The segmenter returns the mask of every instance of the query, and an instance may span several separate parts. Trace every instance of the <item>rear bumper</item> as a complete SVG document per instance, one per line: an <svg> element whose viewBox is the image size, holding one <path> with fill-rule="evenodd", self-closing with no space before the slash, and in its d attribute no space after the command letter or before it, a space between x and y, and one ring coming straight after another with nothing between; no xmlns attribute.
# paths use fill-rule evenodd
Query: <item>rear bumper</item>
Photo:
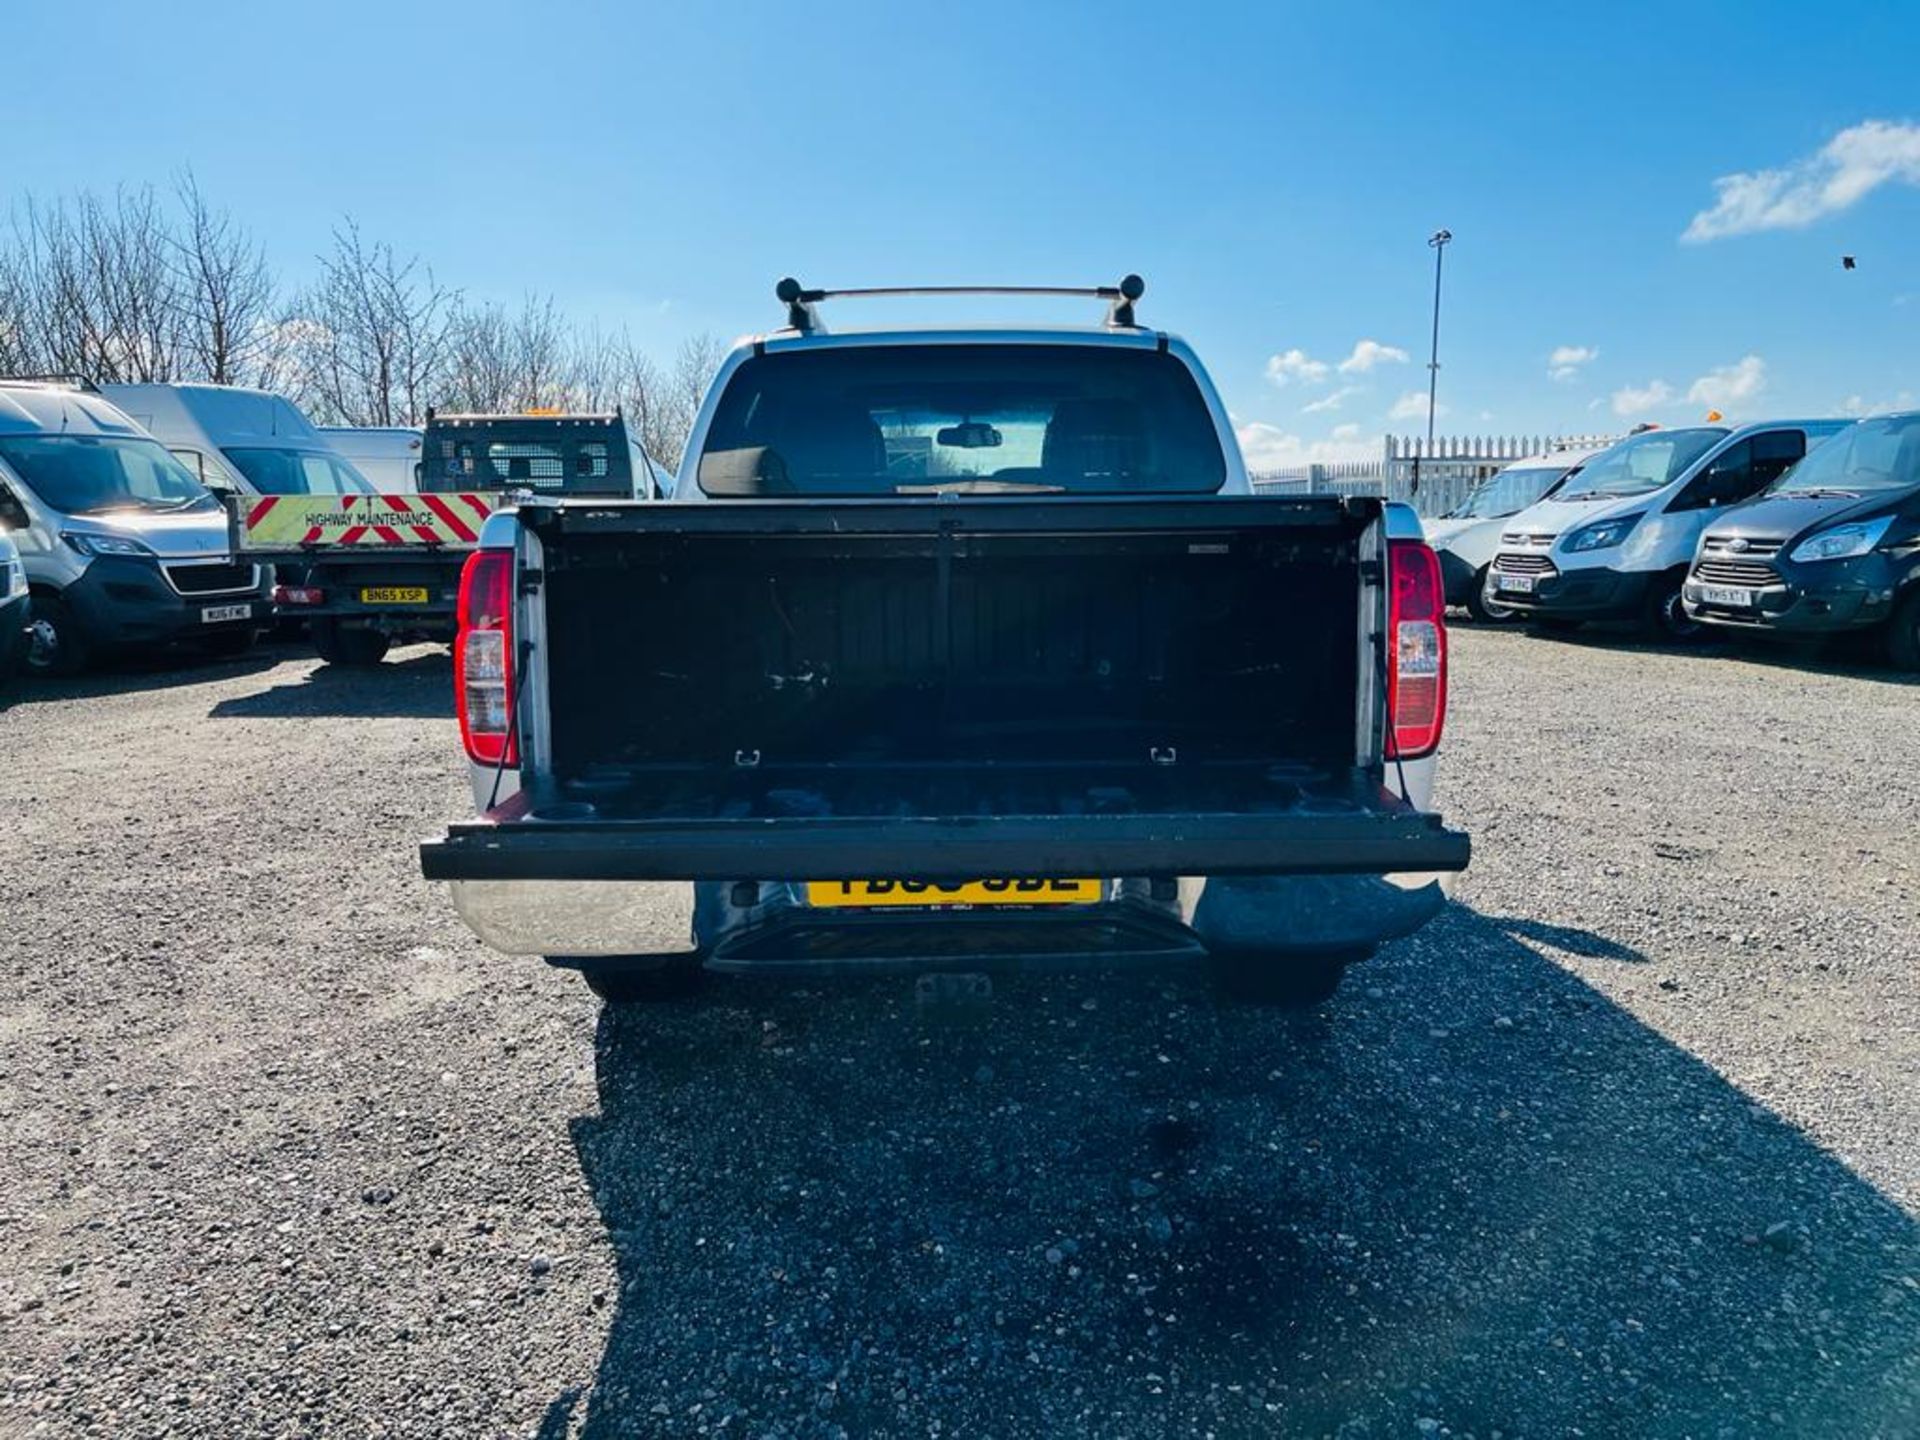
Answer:
<svg viewBox="0 0 1920 1440"><path fill-rule="evenodd" d="M834 817L801 819L689 820L502 819L454 824L443 839L420 845L423 875L432 881L541 880L578 881L839 879L853 877L953 880L989 875L1308 875L1459 871L1468 865L1471 844L1464 833L1445 829L1437 816L1383 801L1380 807L1334 813L1100 814L954 818Z"/></svg>
<svg viewBox="0 0 1920 1440"><path fill-rule="evenodd" d="M107 646L161 644L242 629L263 627L271 618L265 579L246 592L184 595L175 590L152 561L104 556L94 559L78 579L61 591L61 597L94 643ZM209 622L207 614L243 608L246 614Z"/></svg>
<svg viewBox="0 0 1920 1440"><path fill-rule="evenodd" d="M452 887L456 907L479 938L498 951L584 965L618 957L639 968L696 954L710 970L761 973L792 971L902 971L963 967L970 970L1113 967L1194 962L1211 953L1322 953L1368 949L1416 930L1446 906L1445 887L1440 877L1324 876L1183 878L1173 899L1156 902L1144 882L1118 882L1107 902L1058 910L827 910L808 907L800 884L763 886L760 900L744 909L730 903L726 886L622 882L461 881Z"/></svg>
<svg viewBox="0 0 1920 1440"><path fill-rule="evenodd" d="M1877 552L1852 559L1795 567L1774 561L1779 582L1754 589L1754 606L1730 606L1706 601L1700 583L1689 575L1681 594L1688 614L1696 620L1730 629L1815 635L1868 628L1885 622L1892 613L1902 578L1890 558Z"/></svg>
<svg viewBox="0 0 1920 1440"><path fill-rule="evenodd" d="M1628 619L1640 614L1658 572L1625 572L1597 566L1563 571L1557 569L1535 577L1535 589L1528 594L1498 588L1500 577L1497 567L1489 573L1486 597L1523 615L1576 619Z"/></svg>
<svg viewBox="0 0 1920 1440"><path fill-rule="evenodd" d="M325 599L319 604L275 604L275 614L284 619L322 619L395 633L452 634L455 628L459 580L469 550L452 551L412 551L390 556L376 552L345 554L322 551L309 556L276 558L279 584L322 591ZM424 601L382 602L365 599L367 591L380 590L425 591Z"/></svg>

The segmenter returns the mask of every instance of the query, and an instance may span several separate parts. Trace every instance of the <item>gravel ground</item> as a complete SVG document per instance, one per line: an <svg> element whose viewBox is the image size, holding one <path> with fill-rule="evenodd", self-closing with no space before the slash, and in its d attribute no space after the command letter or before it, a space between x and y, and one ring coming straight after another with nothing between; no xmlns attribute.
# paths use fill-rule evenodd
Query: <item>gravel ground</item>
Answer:
<svg viewBox="0 0 1920 1440"><path fill-rule="evenodd" d="M1475 833L1479 856L1448 916L1355 973L1334 1003L1297 1018L1228 1005L1186 976L1016 978L976 1009L919 1009L908 981L718 982L696 1002L604 1016L576 977L485 953L417 875L410 842L466 808L443 653L412 649L370 676L329 671L296 654L19 690L0 718L9 803L0 827L0 1433L65 1435L1510 1436L1920 1435L1920 1006L1915 688L1884 674L1460 630L1442 803Z"/></svg>

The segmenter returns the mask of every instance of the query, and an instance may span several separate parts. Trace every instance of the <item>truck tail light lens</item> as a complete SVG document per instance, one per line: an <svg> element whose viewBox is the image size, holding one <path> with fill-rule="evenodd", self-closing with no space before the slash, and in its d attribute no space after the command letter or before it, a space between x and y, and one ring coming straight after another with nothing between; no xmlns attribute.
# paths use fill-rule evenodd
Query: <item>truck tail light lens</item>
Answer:
<svg viewBox="0 0 1920 1440"><path fill-rule="evenodd" d="M465 750L475 762L491 765L515 765L518 758L511 713L513 689L513 637L512 633L514 556L507 550L481 550L467 558L460 580L454 660L458 716Z"/></svg>
<svg viewBox="0 0 1920 1440"><path fill-rule="evenodd" d="M319 606L325 603L326 593L323 587L276 584L272 589L271 600L274 605L295 606Z"/></svg>
<svg viewBox="0 0 1920 1440"><path fill-rule="evenodd" d="M1447 654L1442 577L1436 552L1422 541L1392 541L1389 546L1390 603L1389 624L1391 651L1387 683L1389 759L1417 759L1432 753L1439 744L1445 719Z"/></svg>

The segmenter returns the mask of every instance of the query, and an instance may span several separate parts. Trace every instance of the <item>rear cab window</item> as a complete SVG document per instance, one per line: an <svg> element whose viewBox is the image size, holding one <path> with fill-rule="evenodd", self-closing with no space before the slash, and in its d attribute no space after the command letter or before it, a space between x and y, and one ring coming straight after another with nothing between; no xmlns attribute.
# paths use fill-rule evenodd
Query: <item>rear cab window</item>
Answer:
<svg viewBox="0 0 1920 1440"><path fill-rule="evenodd" d="M523 489L556 496L627 496L633 491L633 462L624 426L617 423L531 417L482 421L460 420L441 427L429 426L423 446L421 489L429 493Z"/></svg>
<svg viewBox="0 0 1920 1440"><path fill-rule="evenodd" d="M1226 482L1226 461L1213 418L1194 375L1178 357L1158 350L1070 344L888 344L773 351L744 360L727 383L704 441L697 472L702 491L717 498L784 496L855 497L943 493L1211 494Z"/></svg>

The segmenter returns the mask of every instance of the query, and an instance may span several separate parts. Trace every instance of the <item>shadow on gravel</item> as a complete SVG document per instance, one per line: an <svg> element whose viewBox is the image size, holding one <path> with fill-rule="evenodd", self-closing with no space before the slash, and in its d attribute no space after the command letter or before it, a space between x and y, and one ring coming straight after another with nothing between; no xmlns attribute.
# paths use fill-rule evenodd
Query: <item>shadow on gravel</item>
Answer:
<svg viewBox="0 0 1920 1440"><path fill-rule="evenodd" d="M1648 957L1637 949L1589 931L1521 917L1501 916L1480 916L1484 923L1507 935L1584 958L1610 960L1628 963L1646 963Z"/></svg>
<svg viewBox="0 0 1920 1440"><path fill-rule="evenodd" d="M1336 1001L1305 1017L1223 1005L1197 981L1136 976L1013 979L976 1023L917 1015L907 982L718 983L699 1001L602 1014L596 1055L601 1112L573 1121L574 1141L618 1263L616 1310L580 1433L811 1435L1385 1435L1896 1436L1920 1426L1920 1230L1899 1207L1707 1067L1481 917L1459 909L1355 973Z"/></svg>
<svg viewBox="0 0 1920 1440"><path fill-rule="evenodd" d="M44 702L77 700L154 691L266 672L286 658L285 654L264 647L239 658L223 659L187 651L165 651L111 660L73 679L40 679L17 674L0 684L0 710Z"/></svg>
<svg viewBox="0 0 1920 1440"><path fill-rule="evenodd" d="M1688 644L1652 640L1632 628L1592 625L1568 634L1536 634L1528 637L1538 643L1703 659L1730 658L1781 669L1907 687L1920 686L1920 675L1895 670L1886 658L1878 634L1838 636L1821 642L1738 634L1710 634ZM1480 631L1499 627L1475 626Z"/></svg>
<svg viewBox="0 0 1920 1440"><path fill-rule="evenodd" d="M252 693L218 701L209 712L214 718L393 717L428 718L453 717L454 710L451 658L439 650L363 669L320 664L301 679Z"/></svg>

